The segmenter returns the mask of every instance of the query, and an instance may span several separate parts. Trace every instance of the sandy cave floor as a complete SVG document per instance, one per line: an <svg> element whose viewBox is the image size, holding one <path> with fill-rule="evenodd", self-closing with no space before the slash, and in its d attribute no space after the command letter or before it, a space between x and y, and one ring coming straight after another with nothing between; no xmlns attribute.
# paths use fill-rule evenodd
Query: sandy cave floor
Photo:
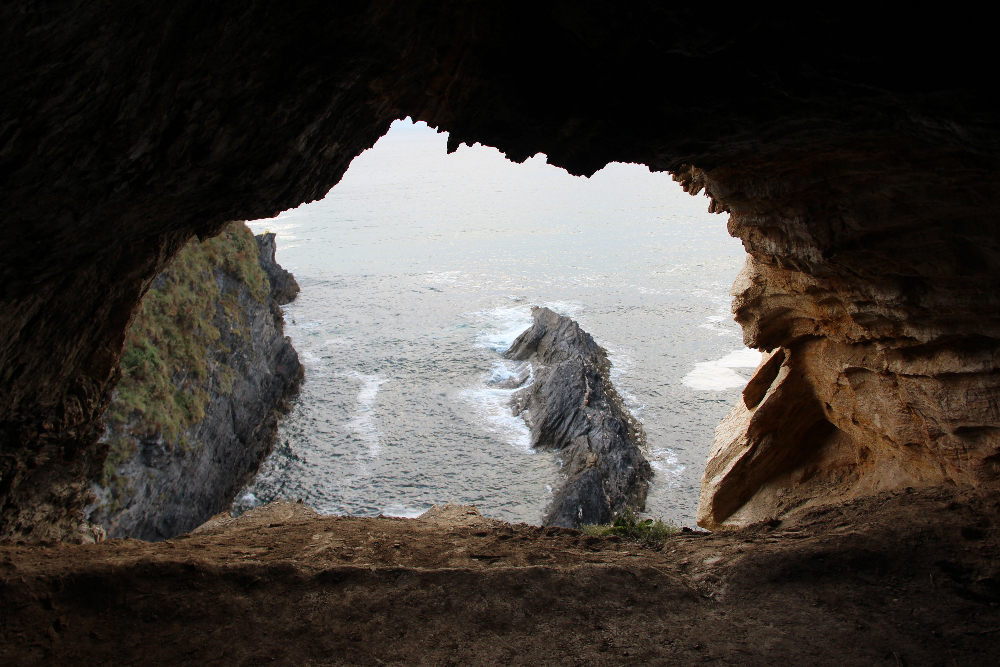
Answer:
<svg viewBox="0 0 1000 667"><path fill-rule="evenodd" d="M1000 500L936 489L895 493L804 512L782 523L717 534L680 533L655 550L613 538L593 538L571 530L508 524L483 518L473 508L448 506L417 519L320 517L302 504L277 502L236 519L215 519L191 534L160 543L113 539L98 545L0 543L0 665L179 665L674 665L939 665L949 667L1000 664Z"/></svg>

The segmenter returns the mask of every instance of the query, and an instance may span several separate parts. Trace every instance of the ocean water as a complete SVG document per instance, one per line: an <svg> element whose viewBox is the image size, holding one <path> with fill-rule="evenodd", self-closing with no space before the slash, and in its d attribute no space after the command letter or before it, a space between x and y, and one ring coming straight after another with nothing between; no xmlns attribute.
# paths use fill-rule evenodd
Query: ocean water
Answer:
<svg viewBox="0 0 1000 667"><path fill-rule="evenodd" d="M743 348L740 331L729 315L729 289L745 258L741 244L726 234L724 217L706 213L707 199L687 195L665 174L651 174L645 166L612 164L588 179L568 175L538 156L514 165L494 149L477 145L446 154L446 137L420 123L399 120L374 148L356 158L344 178L324 199L249 225L257 234L267 230L277 233L277 261L294 273L303 291L284 310L287 330L307 370L301 393L279 429L279 445L238 499L237 510L282 497L300 498L323 514L414 516L441 502L476 504L484 515L514 522L539 523L560 477L558 456L531 451L527 427L509 410L510 391L500 387L504 378L531 370L502 360L501 354L530 323L531 305L544 305L576 319L610 353L614 383L647 432L648 453L655 475L647 503L648 515L693 526L701 474L715 431L759 360L759 353Z"/></svg>

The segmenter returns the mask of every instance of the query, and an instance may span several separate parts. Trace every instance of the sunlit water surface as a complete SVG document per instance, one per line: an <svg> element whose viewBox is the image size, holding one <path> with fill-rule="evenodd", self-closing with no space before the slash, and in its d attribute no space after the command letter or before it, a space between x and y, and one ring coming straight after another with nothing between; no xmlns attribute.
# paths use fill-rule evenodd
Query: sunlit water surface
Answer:
<svg viewBox="0 0 1000 667"><path fill-rule="evenodd" d="M740 243L726 235L724 217L706 213L707 200L685 194L666 174L652 174L644 166L611 164L589 179L571 176L537 156L519 165L507 161L497 150L477 145L446 155L446 135L408 121L397 122L375 147L356 158L344 178L325 199L249 225L257 232L277 232L278 262L294 273L303 291L285 310L286 329L307 370L302 390L279 429L279 445L236 503L243 508L281 497L300 498L323 514L415 516L438 503L476 504L485 516L538 524L559 477L556 455L532 452L524 423L508 407L510 392L491 385L507 372L500 355L529 324L531 305L544 305L576 319L611 355L615 385L644 426L655 477L646 506L649 515L693 526L701 473L717 425L735 401L759 355L742 347L740 332L729 314L729 289L745 257Z"/></svg>

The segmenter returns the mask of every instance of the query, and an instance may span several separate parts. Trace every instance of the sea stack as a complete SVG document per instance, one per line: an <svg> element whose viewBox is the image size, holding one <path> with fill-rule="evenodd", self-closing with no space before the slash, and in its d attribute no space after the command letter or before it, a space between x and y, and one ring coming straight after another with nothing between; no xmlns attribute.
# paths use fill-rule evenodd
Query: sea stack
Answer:
<svg viewBox="0 0 1000 667"><path fill-rule="evenodd" d="M519 336L504 355L507 359L531 362L534 382L513 395L512 402L513 413L522 415L530 430L533 448L560 451L566 482L555 492L544 525L567 527L607 523L625 509L643 510L652 471L641 451L645 438L641 425L629 412L610 381L610 364L606 352L574 321L547 308L533 307L533 325Z"/></svg>

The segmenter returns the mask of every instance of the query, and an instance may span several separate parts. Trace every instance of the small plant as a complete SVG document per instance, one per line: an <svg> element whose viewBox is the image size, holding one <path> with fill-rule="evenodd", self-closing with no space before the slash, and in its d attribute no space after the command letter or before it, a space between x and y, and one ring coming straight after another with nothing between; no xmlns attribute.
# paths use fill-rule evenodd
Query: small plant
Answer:
<svg viewBox="0 0 1000 667"><path fill-rule="evenodd" d="M661 520L652 521L652 519L640 520L631 508L625 508L611 524L593 525L585 525L580 528L585 534L597 537L616 536L646 544L663 542L667 537L678 532L678 528Z"/></svg>

